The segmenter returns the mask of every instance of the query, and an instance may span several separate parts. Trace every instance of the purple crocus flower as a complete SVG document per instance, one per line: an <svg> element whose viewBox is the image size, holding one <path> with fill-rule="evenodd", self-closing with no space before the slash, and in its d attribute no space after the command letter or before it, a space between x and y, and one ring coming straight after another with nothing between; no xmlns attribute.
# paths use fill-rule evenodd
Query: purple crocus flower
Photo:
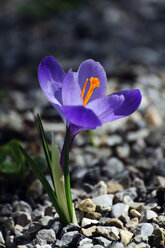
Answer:
<svg viewBox="0 0 165 248"><path fill-rule="evenodd" d="M76 134L83 130L94 129L107 122L128 116L138 109L142 98L140 91L137 89L120 91L106 96L107 82L106 74L100 63L93 60L89 59L80 64L77 73L70 70L66 73L52 56L48 56L41 61L38 72L39 82L42 90L47 98L61 116L68 127L70 126L70 133L71 131L70 147Z"/></svg>

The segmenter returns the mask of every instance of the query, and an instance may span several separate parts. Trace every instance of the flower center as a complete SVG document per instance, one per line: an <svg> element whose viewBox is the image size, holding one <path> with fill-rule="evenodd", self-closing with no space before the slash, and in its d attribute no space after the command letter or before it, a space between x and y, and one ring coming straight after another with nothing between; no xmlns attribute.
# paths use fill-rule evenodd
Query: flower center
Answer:
<svg viewBox="0 0 165 248"><path fill-rule="evenodd" d="M100 87L100 82L98 78L91 77L90 80L90 87L86 95L84 100L83 100L88 81L88 78L87 78L82 90L80 97L82 98L80 99L84 101L83 102L84 107L88 102L92 94L94 89Z"/></svg>

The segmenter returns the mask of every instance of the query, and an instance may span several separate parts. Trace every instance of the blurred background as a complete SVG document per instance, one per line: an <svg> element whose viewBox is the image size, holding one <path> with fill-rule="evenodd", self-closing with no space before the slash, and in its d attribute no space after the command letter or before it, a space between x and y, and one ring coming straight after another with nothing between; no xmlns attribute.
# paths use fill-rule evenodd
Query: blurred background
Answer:
<svg viewBox="0 0 165 248"><path fill-rule="evenodd" d="M133 130L148 127L161 127L165 117L165 30L165 0L94 0L62 0L6 0L0 2L0 115L0 145L3 145L13 139L18 139L25 143L25 147L29 150L31 154L36 154L40 152L40 142L34 120L33 112L39 112L45 124L46 131L55 130L57 143L62 144L65 128L58 115L45 98L39 86L37 75L37 71L39 63L45 56L53 55L65 70L71 68L76 71L79 65L83 60L91 58L100 62L104 67L108 77L108 93L118 90L136 88L141 90L143 97L143 102L139 110L139 115L134 115L134 124L129 124L129 130ZM108 126L108 135L113 132L118 125L116 123ZM88 138L81 141L81 134L77 140L77 144L81 146L84 142L88 142ZM79 159L76 164L86 164ZM149 132L141 135L146 138L149 134ZM124 133L128 127L125 125ZM47 139L51 140L49 134Z"/></svg>

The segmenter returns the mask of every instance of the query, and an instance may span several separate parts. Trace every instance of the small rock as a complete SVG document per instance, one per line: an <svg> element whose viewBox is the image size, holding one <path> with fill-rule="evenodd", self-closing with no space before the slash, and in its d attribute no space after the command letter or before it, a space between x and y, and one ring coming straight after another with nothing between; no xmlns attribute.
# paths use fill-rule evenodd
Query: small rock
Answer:
<svg viewBox="0 0 165 248"><path fill-rule="evenodd" d="M158 222L159 226L165 227L165 215L160 215L158 218Z"/></svg>
<svg viewBox="0 0 165 248"><path fill-rule="evenodd" d="M26 212L30 214L32 212L32 208L31 207L27 202L23 201L14 201L13 206L13 210L16 212Z"/></svg>
<svg viewBox="0 0 165 248"><path fill-rule="evenodd" d="M119 146L116 148L116 152L119 158L123 158L121 159L129 157L130 153L130 146L127 144L126 144L122 146Z"/></svg>
<svg viewBox="0 0 165 248"><path fill-rule="evenodd" d="M0 230L0 244L5 244L5 240L4 240L2 232Z"/></svg>
<svg viewBox="0 0 165 248"><path fill-rule="evenodd" d="M36 236L36 240L38 241L43 240L49 243L53 243L56 239L56 236L54 231L52 230L54 229L43 229L39 231L38 232Z"/></svg>
<svg viewBox="0 0 165 248"><path fill-rule="evenodd" d="M106 176L114 177L117 174L123 171L124 170L124 166L123 162L119 160L119 159L115 157L112 157L106 161L106 167L102 167L104 168L102 169L104 174L106 174Z"/></svg>
<svg viewBox="0 0 165 248"><path fill-rule="evenodd" d="M151 236L153 232L154 228L153 230L153 225L149 223L142 223L137 226L141 228L141 235L143 239L143 241L147 241L149 236Z"/></svg>
<svg viewBox="0 0 165 248"><path fill-rule="evenodd" d="M24 229L24 234L22 235L26 238L24 239L28 239L36 233L42 228L42 225L38 222L30 222Z"/></svg>
<svg viewBox="0 0 165 248"><path fill-rule="evenodd" d="M96 208L96 205L91 199L87 198L83 200L78 203L78 208L80 211L87 212L95 212Z"/></svg>
<svg viewBox="0 0 165 248"><path fill-rule="evenodd" d="M94 245L93 248L105 248L101 245Z"/></svg>
<svg viewBox="0 0 165 248"><path fill-rule="evenodd" d="M72 232L68 232L63 235L61 239L61 241L62 241L66 244L64 245L69 245L74 239L74 243L75 241L77 244L78 240L76 239L80 237L80 235L78 231L70 231Z"/></svg>
<svg viewBox="0 0 165 248"><path fill-rule="evenodd" d="M132 218L127 224L126 222L126 228L132 231L134 230L139 223L139 221L137 217Z"/></svg>
<svg viewBox="0 0 165 248"><path fill-rule="evenodd" d="M24 245L18 245L17 248L28 248L28 246Z"/></svg>
<svg viewBox="0 0 165 248"><path fill-rule="evenodd" d="M91 195L93 196L91 197L97 197L98 196L107 194L107 186L105 182L103 181L101 181L93 187Z"/></svg>
<svg viewBox="0 0 165 248"><path fill-rule="evenodd" d="M58 239L56 241L56 246L54 247L57 247L61 248L65 247L65 243L62 241Z"/></svg>
<svg viewBox="0 0 165 248"><path fill-rule="evenodd" d="M94 226L87 228L88 229L82 228L81 230L83 234L87 237L92 237L94 232L96 231L96 227L98 226Z"/></svg>
<svg viewBox="0 0 165 248"><path fill-rule="evenodd" d="M104 235L102 236L106 237L111 240L115 241L119 239L120 239L119 234L119 229L115 227L111 227L97 226L96 228L96 232L100 235Z"/></svg>
<svg viewBox="0 0 165 248"><path fill-rule="evenodd" d="M84 244L86 245L78 246L78 248L93 248L95 246L92 244Z"/></svg>
<svg viewBox="0 0 165 248"><path fill-rule="evenodd" d="M108 195L102 195L94 198L93 197L92 202L96 205L97 211L105 212L103 211L110 211L112 207L114 195L110 194L106 194Z"/></svg>
<svg viewBox="0 0 165 248"><path fill-rule="evenodd" d="M157 217L158 217L157 213L152 210L147 210L146 213L146 219L149 220L153 219Z"/></svg>
<svg viewBox="0 0 165 248"><path fill-rule="evenodd" d="M122 221L118 220L120 219L114 218L106 218L104 221L104 217L102 221L102 219L98 222L101 224L105 226L114 226L122 229L123 228L123 224Z"/></svg>
<svg viewBox="0 0 165 248"><path fill-rule="evenodd" d="M98 220L91 219L87 218L83 218L82 221L81 226L83 227L93 224L98 224Z"/></svg>
<svg viewBox="0 0 165 248"><path fill-rule="evenodd" d="M82 238L84 239L80 240L79 244L81 246L79 247L84 246L88 244L91 244L92 242L92 240L88 238Z"/></svg>
<svg viewBox="0 0 165 248"><path fill-rule="evenodd" d="M15 227L15 233L17 237L20 236L22 236L23 228L21 225L16 224Z"/></svg>
<svg viewBox="0 0 165 248"><path fill-rule="evenodd" d="M133 233L130 232L125 230L122 230L120 231L121 241L124 245L125 247L128 243L129 245L129 243L133 236Z"/></svg>
<svg viewBox="0 0 165 248"><path fill-rule="evenodd" d="M165 176L157 176L156 179L157 183L160 187L165 188Z"/></svg>
<svg viewBox="0 0 165 248"><path fill-rule="evenodd" d="M123 187L120 183L111 181L107 183L107 193L109 194L113 194L119 191L125 190L124 189Z"/></svg>
<svg viewBox="0 0 165 248"><path fill-rule="evenodd" d="M118 218L122 216L123 216L127 217L128 215L129 206L122 203L118 203L112 206L112 217Z"/></svg>
<svg viewBox="0 0 165 248"><path fill-rule="evenodd" d="M158 109L152 106L151 108L150 106L147 110L146 115L146 120L148 124L150 124L155 127L159 127L162 126L163 122L163 120L160 114Z"/></svg>
<svg viewBox="0 0 165 248"><path fill-rule="evenodd" d="M130 214L134 217L141 218L141 213L135 209L131 209L130 212Z"/></svg>
<svg viewBox="0 0 165 248"><path fill-rule="evenodd" d="M102 216L101 213L95 212L89 212L91 213L87 213L86 216L87 218L99 220L101 217Z"/></svg>
<svg viewBox="0 0 165 248"><path fill-rule="evenodd" d="M12 215L16 223L17 224L18 224L24 227L30 222L31 222L31 215L29 213L25 212L14 212L13 215Z"/></svg>
<svg viewBox="0 0 165 248"><path fill-rule="evenodd" d="M113 146L118 145L122 143L122 137L118 135L114 135L116 134L112 135L111 135L106 138L106 144L110 146Z"/></svg>
<svg viewBox="0 0 165 248"><path fill-rule="evenodd" d="M47 216L54 216L54 215L56 212L54 207L53 206L49 206L45 208L44 215Z"/></svg>
<svg viewBox="0 0 165 248"><path fill-rule="evenodd" d="M111 241L108 239L104 237L94 237L93 240L94 238L95 242L101 245L103 245L103 247L109 247L112 242L113 241Z"/></svg>
<svg viewBox="0 0 165 248"><path fill-rule="evenodd" d="M163 228L155 228L153 233L154 235L153 246L156 247L165 247L165 229Z"/></svg>
<svg viewBox="0 0 165 248"><path fill-rule="evenodd" d="M135 141L139 139L143 139L148 137L149 133L149 129L145 128L141 129L139 131L133 132L129 132L127 136L127 140L130 142Z"/></svg>
<svg viewBox="0 0 165 248"><path fill-rule="evenodd" d="M59 233L62 228L62 226L60 222L61 221L56 220L52 225L51 227L55 232L56 235Z"/></svg>
<svg viewBox="0 0 165 248"><path fill-rule="evenodd" d="M45 216L41 218L40 221L41 225L45 227L51 223L53 222L53 217L49 216Z"/></svg>
<svg viewBox="0 0 165 248"><path fill-rule="evenodd" d="M137 244L133 242L131 243L126 247L129 248L151 248L151 246L147 244L142 242L143 243Z"/></svg>
<svg viewBox="0 0 165 248"><path fill-rule="evenodd" d="M116 242L109 247L111 248L124 248L124 245L120 242ZM134 246L134 248L135 248L135 247Z"/></svg>

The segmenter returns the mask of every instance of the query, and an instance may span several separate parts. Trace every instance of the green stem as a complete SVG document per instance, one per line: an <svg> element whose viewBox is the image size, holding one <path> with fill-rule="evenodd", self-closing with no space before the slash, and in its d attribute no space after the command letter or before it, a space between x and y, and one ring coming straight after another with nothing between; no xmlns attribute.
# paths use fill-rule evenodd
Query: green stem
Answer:
<svg viewBox="0 0 165 248"><path fill-rule="evenodd" d="M69 216L70 214L70 219L72 223L77 224L77 221L74 208L72 201L71 188L70 182L69 165L69 151L70 135L70 127L68 127L66 131L65 144L65 148L64 165L64 175L65 187L66 197L68 206Z"/></svg>

